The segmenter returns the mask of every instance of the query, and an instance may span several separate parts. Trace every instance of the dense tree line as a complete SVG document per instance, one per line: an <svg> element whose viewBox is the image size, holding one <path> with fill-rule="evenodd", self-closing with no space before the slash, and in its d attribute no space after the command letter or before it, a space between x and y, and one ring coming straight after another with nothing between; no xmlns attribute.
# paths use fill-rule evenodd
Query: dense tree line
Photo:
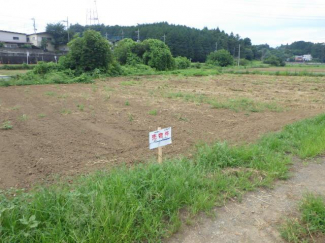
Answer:
<svg viewBox="0 0 325 243"><path fill-rule="evenodd" d="M311 54L315 61L325 62L325 43L315 43L302 41L298 41L288 45L281 45L281 46L277 48L284 54L286 58L291 58L294 56L298 55L298 56L307 54Z"/></svg>
<svg viewBox="0 0 325 243"><path fill-rule="evenodd" d="M232 33L228 34L224 31L218 28L214 29L205 28L201 29L191 28L186 26L169 24L166 21L161 23L143 24L136 26L110 26L100 25L84 26L77 24L71 26L69 30L71 36L77 35L81 36L84 31L90 29L100 32L102 36L108 39L113 43L127 38L136 41L138 40L138 29L140 32L140 42L149 39L157 39L165 42L174 57L180 56L189 58L192 62L205 62L209 54L214 51L223 49L228 51L234 57L238 57L239 45L241 45L241 57L250 60L259 60L274 59L274 56L283 61L288 60L294 60L294 56L298 55L311 54L316 61L325 62L325 45L322 43L316 43L300 41L274 48L270 47L268 44L256 45L252 45L250 38L242 38L237 34ZM55 36L53 44L58 45L67 42L67 33L61 23L56 24L48 24L47 31L51 33Z"/></svg>
<svg viewBox="0 0 325 243"><path fill-rule="evenodd" d="M230 52L234 56L238 56L239 43L241 46L241 57L250 60L255 59L252 47L251 40L248 38L242 38L238 35L228 34L218 28L216 29L210 29L204 28L202 30L179 25L173 25L163 22L162 23L146 24L135 26L108 26L102 25L82 26L78 24L70 26L71 34L76 33L81 33L87 29L93 29L100 32L103 36L107 36L108 39L112 41L118 41L124 38L129 38L135 41L138 39L138 28L140 31L140 41L143 41L147 39L158 39L164 41L164 35L166 44L170 48L171 52L174 57L181 56L186 57L195 62L205 62L208 54L216 50L224 49Z"/></svg>

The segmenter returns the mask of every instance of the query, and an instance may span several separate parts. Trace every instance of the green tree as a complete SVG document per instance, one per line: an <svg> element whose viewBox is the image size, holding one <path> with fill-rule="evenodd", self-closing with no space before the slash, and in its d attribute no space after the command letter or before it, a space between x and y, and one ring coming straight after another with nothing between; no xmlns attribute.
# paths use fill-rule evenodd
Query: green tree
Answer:
<svg viewBox="0 0 325 243"><path fill-rule="evenodd" d="M48 41L47 38L42 38L41 44L41 48L44 50L46 50L48 45Z"/></svg>
<svg viewBox="0 0 325 243"><path fill-rule="evenodd" d="M144 64L145 64L160 71L169 70L173 69L175 66L175 62L170 50L167 45L163 42L159 40L153 39L148 39L144 41L141 44L144 48L145 51L143 55L143 60Z"/></svg>
<svg viewBox="0 0 325 243"><path fill-rule="evenodd" d="M83 72L92 71L96 69L99 69L105 72L109 70L110 66L114 65L113 56L110 48L111 48L109 43L106 39L102 37L100 33L93 30L88 30L84 32L83 37L78 37L72 40L68 45L70 50L66 56L60 61L66 68L70 68L78 71L79 72Z"/></svg>
<svg viewBox="0 0 325 243"><path fill-rule="evenodd" d="M226 50L223 49L216 52L211 52L207 57L207 61L205 61L209 64L217 65L223 67L231 65L233 65L234 60L233 59L232 55Z"/></svg>
<svg viewBox="0 0 325 243"><path fill-rule="evenodd" d="M52 38L52 43L56 49L60 46L58 45L64 45L68 43L68 34L66 30L65 31L65 27L61 22L54 24L47 24L46 28L46 32L52 35L53 39Z"/></svg>
<svg viewBox="0 0 325 243"><path fill-rule="evenodd" d="M121 65L130 64L134 62L134 60L140 61L136 52L136 47L138 44L134 41L131 39L127 38L118 42L116 47L114 49L114 55Z"/></svg>

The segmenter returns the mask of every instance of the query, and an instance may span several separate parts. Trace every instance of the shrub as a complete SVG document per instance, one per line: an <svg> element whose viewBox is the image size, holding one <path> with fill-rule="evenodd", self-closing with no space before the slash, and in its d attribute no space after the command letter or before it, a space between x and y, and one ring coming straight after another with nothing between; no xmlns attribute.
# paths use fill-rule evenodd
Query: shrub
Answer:
<svg viewBox="0 0 325 243"><path fill-rule="evenodd" d="M269 64L275 66L285 66L285 62L280 58L274 55L272 55L270 56L263 61L265 64Z"/></svg>
<svg viewBox="0 0 325 243"><path fill-rule="evenodd" d="M248 66L250 62L246 59L240 59L239 65L240 64L242 66Z"/></svg>
<svg viewBox="0 0 325 243"><path fill-rule="evenodd" d="M109 42L104 38L102 37L100 33L93 30L88 30L84 32L83 37L78 37L72 40L68 45L70 50L68 54L60 62L65 68L69 68L73 70L77 70L77 73L92 71L95 69L99 69L106 72L109 68L109 66L113 61L113 57L111 51Z"/></svg>
<svg viewBox="0 0 325 243"><path fill-rule="evenodd" d="M38 63L33 69L33 73L36 74L45 75L47 73L54 71L62 70L62 66L53 62L41 62L43 61L39 62Z"/></svg>
<svg viewBox="0 0 325 243"><path fill-rule="evenodd" d="M4 47L4 43L0 42L0 48Z"/></svg>
<svg viewBox="0 0 325 243"><path fill-rule="evenodd" d="M175 66L175 62L170 50L167 45L163 42L159 40L153 39L148 39L142 42L145 51L143 55L143 63L159 71L172 70Z"/></svg>
<svg viewBox="0 0 325 243"><path fill-rule="evenodd" d="M233 59L232 55L226 50L223 49L216 52L211 52L207 57L207 61L205 61L209 64L212 64L217 65L223 67L231 65L233 65L234 60Z"/></svg>
<svg viewBox="0 0 325 243"><path fill-rule="evenodd" d="M175 65L177 69L185 69L190 67L191 65L191 63L189 59L185 57L183 57L179 56L175 58Z"/></svg>

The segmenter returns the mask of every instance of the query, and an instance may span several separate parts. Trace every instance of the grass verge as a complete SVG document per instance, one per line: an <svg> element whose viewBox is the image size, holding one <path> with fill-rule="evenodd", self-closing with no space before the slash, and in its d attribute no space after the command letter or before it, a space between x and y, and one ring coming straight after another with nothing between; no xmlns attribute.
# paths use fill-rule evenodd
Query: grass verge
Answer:
<svg viewBox="0 0 325 243"><path fill-rule="evenodd" d="M299 243L300 242L315 242L314 238L318 238L320 237L325 238L325 201L323 196L311 194L307 194L300 203L299 212L299 217L294 219L288 219L282 226L280 230L282 237L289 242Z"/></svg>
<svg viewBox="0 0 325 243"><path fill-rule="evenodd" d="M285 153L289 151L296 155L311 156L323 153L319 148L317 137L320 128L325 129L325 114L312 119L299 122L285 127L283 131L269 135L254 144L239 146L230 146L225 143L217 143L211 146L202 144L198 145L196 155L191 158L174 159L166 161L162 164L150 163L136 165L131 168L119 167L107 172L101 171L76 178L71 183L63 182L46 187L40 186L27 193L20 191L1 191L0 196L0 237L2 242L160 242L163 237L167 237L176 231L181 224L181 214L190 217L201 211L208 212L217 205L223 205L228 198L240 197L246 192L261 186L270 186L274 180L287 178L288 166L291 162L290 156ZM314 153L301 153L308 145ZM312 127L308 133L302 131L307 125ZM325 145L324 140L320 140L322 149Z"/></svg>

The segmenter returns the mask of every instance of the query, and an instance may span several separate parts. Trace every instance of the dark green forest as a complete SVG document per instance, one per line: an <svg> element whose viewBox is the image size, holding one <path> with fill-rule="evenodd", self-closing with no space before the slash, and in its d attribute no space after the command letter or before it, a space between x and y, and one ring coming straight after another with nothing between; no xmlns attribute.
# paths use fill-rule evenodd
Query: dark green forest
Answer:
<svg viewBox="0 0 325 243"><path fill-rule="evenodd" d="M274 48L270 47L268 44L258 45L252 45L251 39L247 37L242 37L237 34L231 33L229 34L219 28L213 29L204 28L200 29L179 25L169 24L165 21L160 23L146 24L142 24L135 26L109 26L101 25L83 26L78 24L72 25L69 30L71 36L75 34L81 34L88 29L92 29L100 32L105 37L114 43L122 39L129 38L138 41L138 29L139 31L139 40L143 41L146 39L158 39L166 42L174 57L181 56L187 57L193 62L205 62L208 54L216 50L224 49L230 52L234 57L238 57L239 47L240 44L240 57L249 60L264 60L272 56L276 56L284 61L293 60L294 55L312 54L315 61L325 62L325 45L322 43L315 43L300 41Z"/></svg>

